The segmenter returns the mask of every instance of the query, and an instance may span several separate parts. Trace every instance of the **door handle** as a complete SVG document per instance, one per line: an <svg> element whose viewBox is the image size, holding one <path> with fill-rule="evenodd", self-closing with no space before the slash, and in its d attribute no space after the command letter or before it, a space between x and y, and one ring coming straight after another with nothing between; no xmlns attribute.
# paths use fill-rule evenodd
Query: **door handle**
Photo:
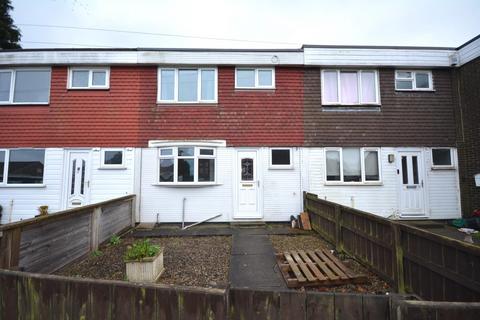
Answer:
<svg viewBox="0 0 480 320"><path fill-rule="evenodd" d="M260 180L257 180L257 186L260 187Z"/></svg>

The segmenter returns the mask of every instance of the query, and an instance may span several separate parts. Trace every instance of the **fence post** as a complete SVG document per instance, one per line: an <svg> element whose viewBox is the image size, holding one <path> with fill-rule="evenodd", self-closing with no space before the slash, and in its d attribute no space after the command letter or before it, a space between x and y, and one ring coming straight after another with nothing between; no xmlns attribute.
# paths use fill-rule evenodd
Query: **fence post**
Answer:
<svg viewBox="0 0 480 320"><path fill-rule="evenodd" d="M20 247L21 235L21 228L15 228L1 232L4 233L0 235L0 268L13 270L17 270L19 266Z"/></svg>
<svg viewBox="0 0 480 320"><path fill-rule="evenodd" d="M337 252L343 252L344 250L343 240L342 233L343 218L342 217L341 207L339 205L335 205L335 244Z"/></svg>
<svg viewBox="0 0 480 320"><path fill-rule="evenodd" d="M397 287L397 293L405 293L404 273L403 264L403 249L401 239L401 232L400 227L396 222L391 222L391 225L393 233L393 237L394 259L393 263L395 275L395 283Z"/></svg>
<svg viewBox="0 0 480 320"><path fill-rule="evenodd" d="M100 216L102 212L102 211L101 207L95 207L91 215L91 231L90 229L91 237L91 250L94 251L98 249L99 245L99 230Z"/></svg>

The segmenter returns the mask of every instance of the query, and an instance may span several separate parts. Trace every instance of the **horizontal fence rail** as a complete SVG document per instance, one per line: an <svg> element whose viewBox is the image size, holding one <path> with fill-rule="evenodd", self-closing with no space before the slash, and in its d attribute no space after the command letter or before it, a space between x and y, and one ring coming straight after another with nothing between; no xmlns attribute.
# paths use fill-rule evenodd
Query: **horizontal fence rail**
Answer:
<svg viewBox="0 0 480 320"><path fill-rule="evenodd" d="M415 294L426 300L441 301L456 301L475 302L480 301L480 248L461 241L434 234L428 231L414 227L398 221L394 221L352 208L318 198L316 194L304 193L304 207L310 216L312 228L328 241L335 245L337 251L349 254L368 267L386 281L397 288L398 292L402 293L406 292Z"/></svg>
<svg viewBox="0 0 480 320"><path fill-rule="evenodd" d="M57 270L92 251L96 250L100 244L114 235L134 226L135 222L134 207L135 195L129 195L123 197L63 211L48 215L0 226L0 268L34 272L51 273Z"/></svg>
<svg viewBox="0 0 480 320"><path fill-rule="evenodd" d="M5 270L0 270L0 319L100 319L104 320L139 319L145 320L152 319L257 319L330 319L381 320L432 319L473 319L472 315L476 316L480 310L480 303L458 303L450 308L451 303L433 301L425 306L405 295L371 295L336 293L324 293L309 291L281 291L242 289L230 288L225 290L219 289L182 287L154 284L143 284L104 280L82 279ZM417 317L420 315L434 315L438 317Z"/></svg>

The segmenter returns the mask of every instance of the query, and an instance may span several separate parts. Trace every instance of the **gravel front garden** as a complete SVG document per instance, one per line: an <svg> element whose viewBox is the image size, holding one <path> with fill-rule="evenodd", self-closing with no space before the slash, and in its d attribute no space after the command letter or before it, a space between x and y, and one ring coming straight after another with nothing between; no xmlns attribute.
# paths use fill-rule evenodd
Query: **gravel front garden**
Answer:
<svg viewBox="0 0 480 320"><path fill-rule="evenodd" d="M212 236L210 237L185 237L153 238L149 241L153 244L157 244L164 248L164 264L165 270L159 279L159 283L190 286L223 288L227 287L231 245L231 237L221 236ZM99 250L92 253L85 259L77 263L72 264L60 270L56 274L68 276L113 280L126 280L125 262L123 258L128 246L136 239L129 237L121 239L119 244L106 243Z"/></svg>
<svg viewBox="0 0 480 320"><path fill-rule="evenodd" d="M334 250L334 255L341 260L343 264L355 273L367 275L368 279L368 283L364 284L352 284L328 287L306 287L307 290L325 291L332 292L353 292L360 293L383 294L387 292L392 292L390 286L355 260L343 254L337 254ZM315 235L299 235L293 236L275 235L271 235L270 239L274 248L277 253L294 250L315 250L321 248L326 248L333 250L332 246Z"/></svg>

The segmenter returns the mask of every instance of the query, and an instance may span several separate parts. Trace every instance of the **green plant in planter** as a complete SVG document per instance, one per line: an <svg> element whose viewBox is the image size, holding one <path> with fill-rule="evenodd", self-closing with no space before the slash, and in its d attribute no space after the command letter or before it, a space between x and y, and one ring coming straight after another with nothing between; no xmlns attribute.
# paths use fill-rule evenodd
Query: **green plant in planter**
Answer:
<svg viewBox="0 0 480 320"><path fill-rule="evenodd" d="M146 239L142 240L137 240L132 246L128 246L127 250L124 256L124 261L139 261L145 258L154 257L160 250L160 246L156 245L150 243L150 239Z"/></svg>

